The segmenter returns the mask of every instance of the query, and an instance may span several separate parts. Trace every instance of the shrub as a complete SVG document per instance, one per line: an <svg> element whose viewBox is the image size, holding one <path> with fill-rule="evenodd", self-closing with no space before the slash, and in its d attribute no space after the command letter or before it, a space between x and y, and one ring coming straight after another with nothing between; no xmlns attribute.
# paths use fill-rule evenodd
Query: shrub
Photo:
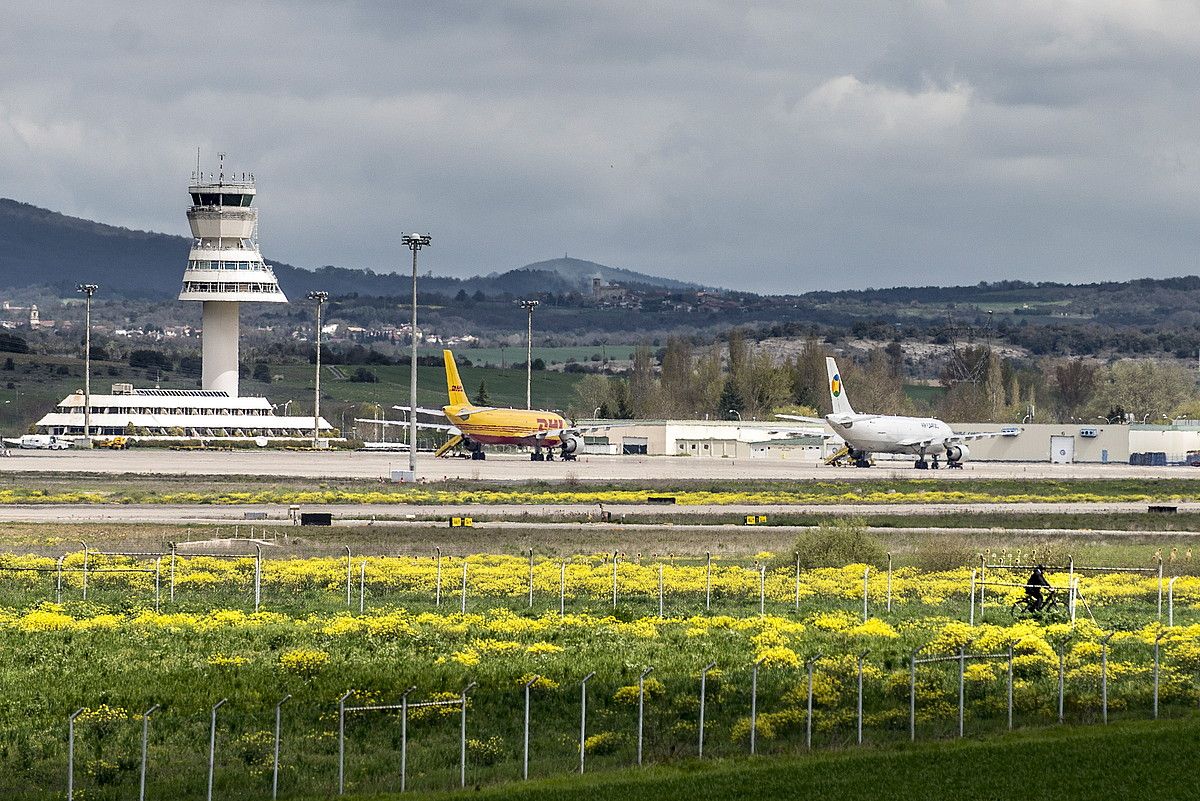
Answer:
<svg viewBox="0 0 1200 801"><path fill-rule="evenodd" d="M873 565L882 564L886 559L886 551L880 540L868 532L865 522L860 518L836 518L830 521L823 521L815 528L800 535L795 542L793 550L799 560L800 567L804 569L827 567L838 567L859 563Z"/></svg>

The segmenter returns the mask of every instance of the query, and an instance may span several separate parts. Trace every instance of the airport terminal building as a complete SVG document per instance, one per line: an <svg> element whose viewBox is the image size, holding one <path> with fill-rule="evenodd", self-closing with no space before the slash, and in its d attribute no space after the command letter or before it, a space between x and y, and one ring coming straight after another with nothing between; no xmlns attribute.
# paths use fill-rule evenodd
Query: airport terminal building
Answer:
<svg viewBox="0 0 1200 801"><path fill-rule="evenodd" d="M1158 453L1169 463L1187 462L1189 453L1200 453L1200 420L1179 420L1166 424L1118 424L972 423L953 426L960 431L1003 433L999 437L969 442L970 461L990 461L1044 463L1130 463L1131 454ZM838 451L844 443L825 426L778 422L742 421L646 420L585 436L585 453L696 457L701 458L782 459L816 462ZM903 455L875 455L878 461L912 462L913 457Z"/></svg>

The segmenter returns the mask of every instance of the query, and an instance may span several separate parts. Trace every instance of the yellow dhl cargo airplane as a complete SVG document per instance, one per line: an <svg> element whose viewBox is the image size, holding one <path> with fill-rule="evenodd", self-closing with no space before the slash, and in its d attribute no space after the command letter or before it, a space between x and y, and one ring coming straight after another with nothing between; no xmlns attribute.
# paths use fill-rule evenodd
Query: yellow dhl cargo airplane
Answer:
<svg viewBox="0 0 1200 801"><path fill-rule="evenodd" d="M582 427L575 425L556 412L547 411L477 406L471 403L466 393L451 350L443 350L449 403L440 410L417 408L416 413L445 415L448 424L416 423L419 428L444 430L452 434L451 438L434 453L442 457L458 445L464 445L474 459L485 459L484 445L515 445L532 447L531 460L536 461L552 461L555 448L564 460L574 460L584 447L583 432L617 427L624 424L605 424ZM404 422L392 422L387 424L405 426ZM381 422L363 418L364 423ZM410 412L410 407L393 407Z"/></svg>

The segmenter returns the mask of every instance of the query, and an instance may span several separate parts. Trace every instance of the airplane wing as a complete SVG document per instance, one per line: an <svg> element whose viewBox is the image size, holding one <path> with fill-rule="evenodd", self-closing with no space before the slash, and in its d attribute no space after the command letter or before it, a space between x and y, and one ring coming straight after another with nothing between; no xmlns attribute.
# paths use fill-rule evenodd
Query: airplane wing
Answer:
<svg viewBox="0 0 1200 801"><path fill-rule="evenodd" d="M444 413L442 409L435 409L419 407L416 407L416 412L420 414L424 414L436 416L444 416ZM407 406L394 406L391 408L406 412L411 411L413 407Z"/></svg>
<svg viewBox="0 0 1200 801"><path fill-rule="evenodd" d="M968 432L964 433L956 433L951 436L938 438L914 438L898 441L897 445L903 447L926 448L936 442L945 444L986 439L1002 436L1012 436L1012 433L1000 432Z"/></svg>
<svg viewBox="0 0 1200 801"><path fill-rule="evenodd" d="M393 426L407 429L412 424L408 421L387 420L370 418L355 418L354 422L385 426ZM447 431L456 434L460 433L458 427L447 424L428 423L418 421L415 426L420 429L436 430Z"/></svg>
<svg viewBox="0 0 1200 801"><path fill-rule="evenodd" d="M1001 436L1014 436L1009 432L1000 431L998 432L975 432L957 433L952 436L945 439L946 442L956 442L969 441L994 438ZM1020 434L1020 428L1016 432Z"/></svg>
<svg viewBox="0 0 1200 801"><path fill-rule="evenodd" d="M785 414L776 414L774 417L785 420L819 424L823 424L826 422L824 418Z"/></svg>

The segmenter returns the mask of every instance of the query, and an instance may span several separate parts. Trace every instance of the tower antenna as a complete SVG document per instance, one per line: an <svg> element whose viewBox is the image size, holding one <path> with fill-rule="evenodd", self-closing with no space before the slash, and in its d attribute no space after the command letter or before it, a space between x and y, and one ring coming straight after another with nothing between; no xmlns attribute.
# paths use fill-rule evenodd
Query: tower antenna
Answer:
<svg viewBox="0 0 1200 801"><path fill-rule="evenodd" d="M224 153L219 153L219 170L218 179L219 183L223 183L223 163L225 155Z"/></svg>
<svg viewBox="0 0 1200 801"><path fill-rule="evenodd" d="M201 175L201 150L200 146L197 146L197 151L196 174L196 180L200 180L202 176Z"/></svg>

